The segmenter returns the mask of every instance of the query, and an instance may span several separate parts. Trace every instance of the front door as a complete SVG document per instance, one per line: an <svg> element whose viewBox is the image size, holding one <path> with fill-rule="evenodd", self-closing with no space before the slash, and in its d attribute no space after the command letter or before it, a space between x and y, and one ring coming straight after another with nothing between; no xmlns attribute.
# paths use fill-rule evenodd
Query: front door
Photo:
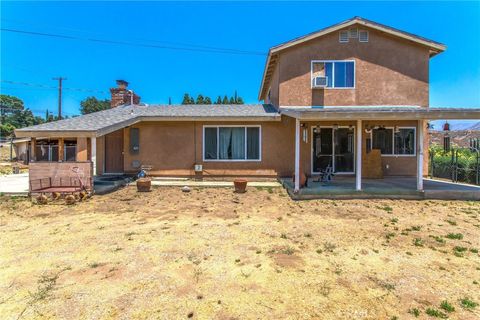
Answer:
<svg viewBox="0 0 480 320"><path fill-rule="evenodd" d="M124 145L123 140L123 129L111 133L106 135L105 136L105 173L123 173L123 161L124 163L123 149Z"/></svg>
<svg viewBox="0 0 480 320"><path fill-rule="evenodd" d="M353 128L345 127L334 128L330 127L313 128L312 165L312 173L318 173L324 170L329 166L333 168L334 172L339 173L355 173L354 162L354 137L355 133Z"/></svg>

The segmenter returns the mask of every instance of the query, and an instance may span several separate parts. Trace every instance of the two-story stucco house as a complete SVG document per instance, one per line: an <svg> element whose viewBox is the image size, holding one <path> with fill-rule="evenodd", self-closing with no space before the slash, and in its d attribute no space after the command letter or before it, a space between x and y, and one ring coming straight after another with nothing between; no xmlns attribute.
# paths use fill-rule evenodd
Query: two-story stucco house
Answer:
<svg viewBox="0 0 480 320"><path fill-rule="evenodd" d="M446 49L443 44L355 16L349 20L273 47L269 51L258 96L265 104L246 105L141 105L121 81L119 88L112 89L112 109L78 117L16 130L17 137L32 137L31 156L32 161L92 162L94 174L137 173L143 165L150 167L150 174L161 176L228 176L299 177L303 174L312 178L327 170L335 172L336 176L353 176L356 190L362 190L362 178L379 178L391 176L416 176L416 189L421 190L426 166L426 121L434 119L480 119L480 109L429 108L429 60ZM300 179L295 179L294 191L301 189Z"/></svg>

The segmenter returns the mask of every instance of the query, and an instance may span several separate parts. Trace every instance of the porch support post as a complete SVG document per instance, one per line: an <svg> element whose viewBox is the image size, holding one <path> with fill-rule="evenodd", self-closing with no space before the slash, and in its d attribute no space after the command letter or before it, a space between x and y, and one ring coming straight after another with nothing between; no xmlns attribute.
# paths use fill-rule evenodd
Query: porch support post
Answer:
<svg viewBox="0 0 480 320"><path fill-rule="evenodd" d="M300 188L300 120L296 118L295 129L295 181L294 192L298 192Z"/></svg>
<svg viewBox="0 0 480 320"><path fill-rule="evenodd" d="M30 160L36 161L36 138L31 138L31 144L30 157L29 161Z"/></svg>
<svg viewBox="0 0 480 320"><path fill-rule="evenodd" d="M78 137L77 140L77 148L76 161L81 162L83 162L88 161L87 142L87 138L83 137Z"/></svg>
<svg viewBox="0 0 480 320"><path fill-rule="evenodd" d="M64 140L63 138L59 138L58 141L58 162L60 162L64 161Z"/></svg>
<svg viewBox="0 0 480 320"><path fill-rule="evenodd" d="M362 148L363 150L362 141L362 120L357 120L356 127L356 146L355 151L356 149L356 190L359 191L362 189Z"/></svg>
<svg viewBox="0 0 480 320"><path fill-rule="evenodd" d="M93 176L95 176L97 175L96 164L97 166L96 159L96 137L92 137L91 140L91 159L93 166Z"/></svg>
<svg viewBox="0 0 480 320"><path fill-rule="evenodd" d="M423 172L424 150L424 120L418 120L417 133L417 190L422 192L423 188Z"/></svg>

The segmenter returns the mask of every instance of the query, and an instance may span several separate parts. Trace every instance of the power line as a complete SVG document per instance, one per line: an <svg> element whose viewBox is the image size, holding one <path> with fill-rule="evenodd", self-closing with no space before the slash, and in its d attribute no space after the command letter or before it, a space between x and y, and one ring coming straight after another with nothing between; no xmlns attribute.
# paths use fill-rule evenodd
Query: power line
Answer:
<svg viewBox="0 0 480 320"><path fill-rule="evenodd" d="M20 82L8 80L3 80L3 78L0 82L2 82L10 84L27 86L32 87L37 87L47 89L57 89L60 87L56 86L53 86L41 84L24 82ZM101 93L108 93L108 92L100 90L89 89L79 88L74 88L64 87L63 90L76 91L84 92Z"/></svg>
<svg viewBox="0 0 480 320"><path fill-rule="evenodd" d="M161 40L156 40L134 37L129 37L130 40L136 40L141 41L152 42L162 44L167 44L184 46L189 47L207 49L225 51L239 52L252 53L257 53L260 55L266 55L262 52L243 50L237 49L203 45L193 44L182 42L177 42ZM6 19L2 18L3 21L16 23L24 26L37 27L46 26L55 30L60 30L78 32L86 34L84 35L106 36L108 37L109 35L105 33L99 33L97 32L93 33L89 31L79 29L71 28L60 27L56 25L47 24L41 23L37 23L33 24L29 22L30 23L26 23L16 20Z"/></svg>
<svg viewBox="0 0 480 320"><path fill-rule="evenodd" d="M224 54L246 55L265 56L267 55L261 52L251 51L232 49L222 48L208 47L196 46L199 47L194 49L195 45L187 45L190 47L182 47L174 46L136 43L132 42L113 40L99 39L87 37L81 37L77 36L48 33L6 28L0 28L1 31L24 34L57 38L64 39L77 40L81 40L99 43L122 45L140 47L176 50L185 51L204 52Z"/></svg>

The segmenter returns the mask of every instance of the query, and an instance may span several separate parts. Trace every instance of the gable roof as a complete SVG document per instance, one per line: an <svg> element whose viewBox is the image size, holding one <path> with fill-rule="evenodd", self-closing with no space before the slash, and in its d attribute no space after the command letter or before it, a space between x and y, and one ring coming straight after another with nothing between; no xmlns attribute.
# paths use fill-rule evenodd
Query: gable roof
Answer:
<svg viewBox="0 0 480 320"><path fill-rule="evenodd" d="M76 117L37 125L14 130L17 137L39 137L43 135L54 137L52 136L64 137L71 133L74 136L101 136L141 121L233 121L237 120L246 121L275 121L280 119L280 114L272 105L264 104L243 104L239 105L151 105L147 106L137 105L127 105Z"/></svg>
<svg viewBox="0 0 480 320"><path fill-rule="evenodd" d="M259 100L263 99L266 93L266 89L275 68L277 61L279 52L286 49L325 35L342 29L350 26L356 24L362 25L366 27L384 32L391 35L418 43L427 47L430 49L430 57L442 52L447 48L444 44L407 32L397 29L369 20L357 16L350 19L308 34L283 43L270 48L267 58L263 76L259 93Z"/></svg>

